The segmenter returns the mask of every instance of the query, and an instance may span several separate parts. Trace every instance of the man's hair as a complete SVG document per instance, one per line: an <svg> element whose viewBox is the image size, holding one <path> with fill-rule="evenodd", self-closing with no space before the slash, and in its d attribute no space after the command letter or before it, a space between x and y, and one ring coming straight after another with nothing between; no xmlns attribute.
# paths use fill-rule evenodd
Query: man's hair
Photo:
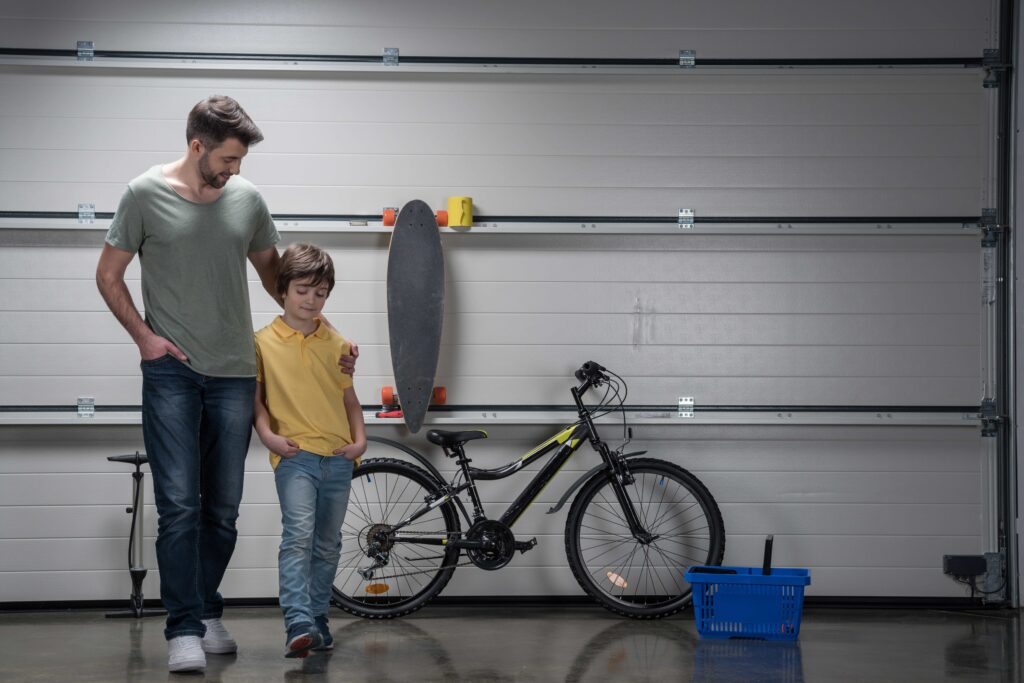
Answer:
<svg viewBox="0 0 1024 683"><path fill-rule="evenodd" d="M284 296L288 289L290 283L295 280L309 279L314 286L326 284L329 295L335 284L334 264L330 256L325 250L313 245L301 243L288 246L283 253L279 266L276 284L276 288L279 295Z"/></svg>
<svg viewBox="0 0 1024 683"><path fill-rule="evenodd" d="M187 142L197 138L208 151L217 148L228 138L236 138L247 148L258 143L264 139L260 130L235 99L227 96L215 95L196 103L188 117L186 131Z"/></svg>

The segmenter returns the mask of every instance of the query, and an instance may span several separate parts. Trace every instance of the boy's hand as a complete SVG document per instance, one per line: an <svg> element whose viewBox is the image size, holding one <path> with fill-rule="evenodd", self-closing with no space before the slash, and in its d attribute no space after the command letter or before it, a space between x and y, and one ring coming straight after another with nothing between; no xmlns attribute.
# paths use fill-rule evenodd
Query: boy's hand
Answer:
<svg viewBox="0 0 1024 683"><path fill-rule="evenodd" d="M341 455L350 461L353 461L365 454L367 446L367 442L364 440L352 443L333 451L333 455Z"/></svg>
<svg viewBox="0 0 1024 683"><path fill-rule="evenodd" d="M358 345L354 342L350 344L350 355L340 355L338 363L339 367L342 373L350 375L353 375L355 370L356 361L359 355Z"/></svg>
<svg viewBox="0 0 1024 683"><path fill-rule="evenodd" d="M272 452L286 458L294 457L299 451L299 445L292 440L276 434L272 434L260 435L261 442Z"/></svg>

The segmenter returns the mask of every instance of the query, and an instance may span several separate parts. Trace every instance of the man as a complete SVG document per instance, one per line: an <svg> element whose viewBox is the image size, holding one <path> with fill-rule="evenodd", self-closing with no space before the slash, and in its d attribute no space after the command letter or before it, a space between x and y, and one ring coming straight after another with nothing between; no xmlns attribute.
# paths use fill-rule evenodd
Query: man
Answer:
<svg viewBox="0 0 1024 683"><path fill-rule="evenodd" d="M235 99L216 95L197 104L189 115L186 131L187 147L184 157L168 164L155 166L130 182L112 222L97 266L97 285L109 308L139 348L143 378L143 437L153 476L159 522L156 548L161 581L161 597L168 614L166 630L170 671L193 671L205 668L205 653L234 653L238 647L221 622L223 599L217 590L234 549L245 462L252 427L256 364L245 260L253 264L266 291L280 303L276 288L279 237L263 198L252 184L237 176L249 148L264 137ZM124 281L125 270L136 253L140 256L145 320L140 316ZM338 359L343 371L351 374L359 351L353 344L352 355Z"/></svg>

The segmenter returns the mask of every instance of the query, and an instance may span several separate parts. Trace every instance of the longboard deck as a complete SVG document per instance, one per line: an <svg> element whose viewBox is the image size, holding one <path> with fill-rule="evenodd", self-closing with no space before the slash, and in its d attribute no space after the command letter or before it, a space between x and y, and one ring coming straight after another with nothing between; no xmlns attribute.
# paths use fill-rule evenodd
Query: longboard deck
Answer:
<svg viewBox="0 0 1024 683"><path fill-rule="evenodd" d="M389 336L393 371L405 423L411 432L416 433L421 428L433 391L442 334L444 293L444 259L436 219L428 205L419 200L411 200L399 212L390 243L387 276L387 297Z"/></svg>

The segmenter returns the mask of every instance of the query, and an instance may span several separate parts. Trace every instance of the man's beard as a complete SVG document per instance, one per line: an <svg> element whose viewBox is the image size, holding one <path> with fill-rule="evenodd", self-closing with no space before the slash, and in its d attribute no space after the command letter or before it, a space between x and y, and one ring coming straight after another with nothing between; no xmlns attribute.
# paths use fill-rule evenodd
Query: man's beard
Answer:
<svg viewBox="0 0 1024 683"><path fill-rule="evenodd" d="M222 189L227 182L218 175L213 172L208 162L209 152L205 152L199 160L198 165L200 175L204 183L215 189Z"/></svg>

